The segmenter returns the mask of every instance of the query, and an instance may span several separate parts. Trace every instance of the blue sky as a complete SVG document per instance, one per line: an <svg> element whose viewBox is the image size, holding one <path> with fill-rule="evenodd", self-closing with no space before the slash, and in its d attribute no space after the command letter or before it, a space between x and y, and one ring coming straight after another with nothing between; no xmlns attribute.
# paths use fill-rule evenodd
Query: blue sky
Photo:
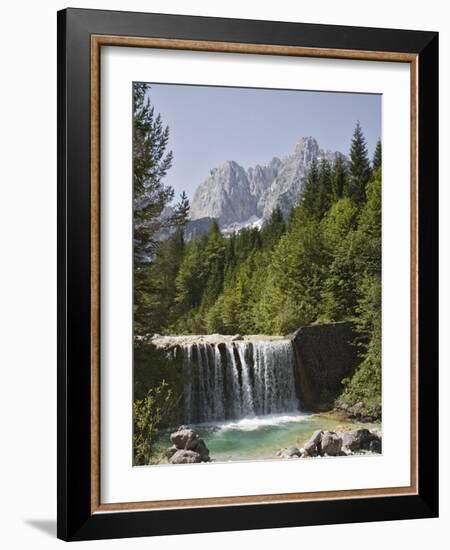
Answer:
<svg viewBox="0 0 450 550"><path fill-rule="evenodd" d="M173 151L174 159L172 166L165 178L165 183L173 186L177 197L184 189L191 199L194 191L207 177L211 168L218 166L227 160L234 160L246 168L253 165L267 163L274 156L282 157L290 153L299 139L305 136L314 136L320 147L348 154L355 123L359 120L366 138L369 153L371 158L376 142L381 135L381 95L244 88L235 88L165 84L151 84L150 98L156 112L160 113L164 124L169 126L170 132L169 148Z"/></svg>

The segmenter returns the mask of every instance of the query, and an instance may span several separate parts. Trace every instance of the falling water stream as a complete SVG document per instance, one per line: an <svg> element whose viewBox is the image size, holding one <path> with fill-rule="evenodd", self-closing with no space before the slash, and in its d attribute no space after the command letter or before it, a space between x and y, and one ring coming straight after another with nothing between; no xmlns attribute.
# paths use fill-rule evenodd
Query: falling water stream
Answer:
<svg viewBox="0 0 450 550"><path fill-rule="evenodd" d="M184 395L184 416L186 423L200 423L234 419L250 418L262 415L271 415L299 411L299 403L296 390L294 353L292 341L286 339L270 341L242 341L215 344L205 343L187 344L183 346L183 369L187 380Z"/></svg>

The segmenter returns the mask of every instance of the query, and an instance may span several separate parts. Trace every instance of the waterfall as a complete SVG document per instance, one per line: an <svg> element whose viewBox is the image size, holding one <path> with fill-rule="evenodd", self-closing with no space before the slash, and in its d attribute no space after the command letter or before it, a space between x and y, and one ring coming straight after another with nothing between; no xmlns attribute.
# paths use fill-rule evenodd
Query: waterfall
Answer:
<svg viewBox="0 0 450 550"><path fill-rule="evenodd" d="M184 416L186 423L206 422L298 411L299 407L295 381L295 366L293 343L287 340L238 341L230 343L198 343L182 345L183 359L183 369L186 380L184 390Z"/></svg>

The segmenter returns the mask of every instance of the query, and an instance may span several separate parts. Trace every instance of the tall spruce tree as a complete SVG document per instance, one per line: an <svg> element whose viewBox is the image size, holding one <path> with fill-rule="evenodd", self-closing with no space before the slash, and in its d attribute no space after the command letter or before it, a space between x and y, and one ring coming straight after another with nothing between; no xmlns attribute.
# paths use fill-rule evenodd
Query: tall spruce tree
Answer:
<svg viewBox="0 0 450 550"><path fill-rule="evenodd" d="M169 128L163 126L160 114L155 115L154 107L150 104L149 94L150 86L145 83L135 83L133 87L133 218L134 302L134 323L135 335L145 335L154 329L150 320L156 318L155 312L161 308L167 290L152 272L152 261L156 260L160 236L165 231L170 233L184 225L187 219L189 204L186 194L182 194L180 201L172 210L172 214L164 215L164 211L174 197L173 187L164 184L163 179L172 164L172 153L166 151L169 137ZM173 281L167 281L167 285L173 285Z"/></svg>
<svg viewBox="0 0 450 550"><path fill-rule="evenodd" d="M221 235L219 226L217 220L214 219L207 234L204 241L203 260L203 269L205 284L202 296L202 309L204 310L212 306L219 296L223 289L224 275L224 262L226 255L226 239Z"/></svg>
<svg viewBox="0 0 450 550"><path fill-rule="evenodd" d="M370 178L371 172L366 143L359 121L356 125L351 144L349 169L346 187L346 196L350 197L355 203L360 204L366 202L366 186Z"/></svg>
<svg viewBox="0 0 450 550"><path fill-rule="evenodd" d="M331 168L329 162L324 158L320 161L319 170L319 175L318 186L316 194L316 215L318 219L322 218L329 208L332 202L333 197Z"/></svg>
<svg viewBox="0 0 450 550"><path fill-rule="evenodd" d="M273 210L269 219L262 228L260 232L261 237L262 245L264 249L271 249L275 245L286 230L286 226L281 208L277 205Z"/></svg>
<svg viewBox="0 0 450 550"><path fill-rule="evenodd" d="M172 187L164 184L163 179L172 164L173 156L171 151L167 151L169 136L169 128L163 126L160 114L155 115L155 111L150 102L149 94L150 86L145 83L135 83L133 89L133 184L134 196L133 200L134 218L134 256L135 268L147 263L155 252L158 242L157 235L162 231L185 224L189 207L188 198L184 193L170 216L162 216L164 210L174 198L174 191Z"/></svg>
<svg viewBox="0 0 450 550"><path fill-rule="evenodd" d="M304 189L302 200L302 208L305 212L311 216L315 217L317 213L317 194L319 182L319 170L316 158L314 158L311 163L309 169L308 175Z"/></svg>
<svg viewBox="0 0 450 550"><path fill-rule="evenodd" d="M346 170L345 161L342 155L338 154L335 161L333 168L332 183L333 197L334 201L343 197L345 184L346 180Z"/></svg>
<svg viewBox="0 0 450 550"><path fill-rule="evenodd" d="M374 173L377 170L381 169L382 163L382 148L381 141L382 140L378 139L375 150L372 163L372 169Z"/></svg>

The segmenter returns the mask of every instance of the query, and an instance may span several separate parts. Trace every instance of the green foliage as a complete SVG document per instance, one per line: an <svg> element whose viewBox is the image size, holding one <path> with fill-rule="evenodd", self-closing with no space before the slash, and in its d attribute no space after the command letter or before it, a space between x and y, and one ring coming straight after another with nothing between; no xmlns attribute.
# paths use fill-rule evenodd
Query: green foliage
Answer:
<svg viewBox="0 0 450 550"><path fill-rule="evenodd" d="M286 224L281 210L278 205L273 211L269 220L263 227L260 232L260 238L262 246L265 250L270 249L274 248L274 247L286 230Z"/></svg>
<svg viewBox="0 0 450 550"><path fill-rule="evenodd" d="M316 195L317 209L317 213L318 217L323 217L330 207L333 200L333 186L331 166L326 159L322 159L319 168L319 176L318 187Z"/></svg>
<svg viewBox="0 0 450 550"><path fill-rule="evenodd" d="M363 338L359 344L362 361L353 376L344 382L344 390L337 403L338 406L345 409L359 417L379 418L381 414L381 261L381 180L373 178L368 187L368 200L361 213L358 228L355 234L355 271L358 275L355 294L357 298L354 316L356 327ZM380 172L376 170L375 178L379 176Z"/></svg>
<svg viewBox="0 0 450 550"><path fill-rule="evenodd" d="M160 242L152 261L141 266L139 270L135 269L134 293L134 318L135 336L143 336L160 331L162 325L176 315L175 304L174 305L176 290L173 283L180 268L180 263L184 253L185 245L182 229L178 229L171 237L164 241Z"/></svg>
<svg viewBox="0 0 450 550"><path fill-rule="evenodd" d="M325 273L325 263L326 259L320 227L320 221L305 212L305 208L302 203L294 212L287 232L280 240L273 252L269 266L269 273L266 280L268 284L264 290L268 295L266 301L266 315L265 326L275 333L280 334L289 332L301 325L309 324L315 321L317 314L317 307L320 301L321 288Z"/></svg>
<svg viewBox="0 0 450 550"><path fill-rule="evenodd" d="M172 397L172 392L167 383L163 381L159 386L149 389L147 395L142 399L135 400L133 406L133 430L134 466L151 464L154 460L154 449L158 434L163 420L167 413L167 408L171 407Z"/></svg>
<svg viewBox="0 0 450 550"><path fill-rule="evenodd" d="M345 389L337 401L337 405L341 408L346 410L358 417L380 418L381 414L381 392L382 388L381 381L381 315L378 314L371 332L370 340L365 351L362 355L363 359L352 377L343 381ZM378 283L373 282L373 287L370 292L372 301L375 293L382 294L376 289ZM363 298L360 303L364 302Z"/></svg>
<svg viewBox="0 0 450 550"><path fill-rule="evenodd" d="M134 390L133 420L134 458L134 465L143 465L148 464L155 460L154 447L158 433L161 429L173 426L179 422L179 405L181 401L186 377L182 370L181 357L167 351L155 348L152 344L137 340L134 346L134 370L133 374Z"/></svg>
<svg viewBox="0 0 450 550"><path fill-rule="evenodd" d="M326 249L327 259L327 275L323 285L323 291L321 297L321 308L319 316L319 321L337 321L352 318L356 301L355 290L356 281L355 276L355 232L357 223L358 207L348 198L342 198L335 202L321 223L321 228Z"/></svg>
<svg viewBox="0 0 450 550"><path fill-rule="evenodd" d="M319 184L319 170L317 162L314 158L310 166L306 183L304 189L302 199L302 204L303 210L307 215L312 216L318 216L317 207L317 191ZM292 216L290 221L292 221L293 214Z"/></svg>
<svg viewBox="0 0 450 550"><path fill-rule="evenodd" d="M136 341L134 347L134 355L133 360L134 370L133 374L134 392L135 399L142 399L147 395L148 391L164 382L169 385L174 397L180 398L183 389L184 379L181 362L181 357L174 355L156 347L150 343L143 341Z"/></svg>

